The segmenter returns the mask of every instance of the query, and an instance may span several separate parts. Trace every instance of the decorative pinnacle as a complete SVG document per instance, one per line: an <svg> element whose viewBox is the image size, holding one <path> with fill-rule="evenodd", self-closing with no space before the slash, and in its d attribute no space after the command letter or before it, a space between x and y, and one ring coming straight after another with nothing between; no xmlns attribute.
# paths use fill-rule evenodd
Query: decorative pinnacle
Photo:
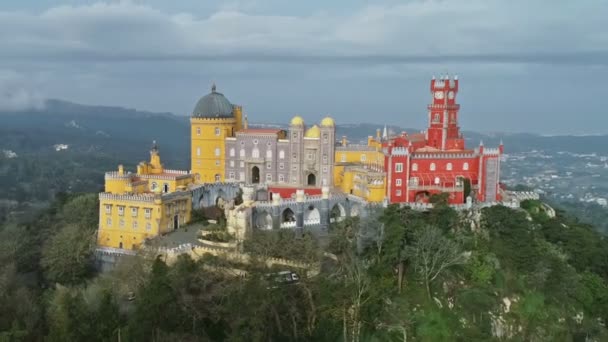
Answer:
<svg viewBox="0 0 608 342"><path fill-rule="evenodd" d="M214 93L216 92L216 85L214 81L212 84L211 90L213 94Z"/></svg>
<svg viewBox="0 0 608 342"><path fill-rule="evenodd" d="M483 146L483 142L484 141L480 140L480 144L478 145Z"/></svg>
<svg viewBox="0 0 608 342"><path fill-rule="evenodd" d="M158 146L156 140L153 140L152 149L154 151L158 151Z"/></svg>
<svg viewBox="0 0 608 342"><path fill-rule="evenodd" d="M432 80L435 80L436 79L435 75L432 75Z"/></svg>

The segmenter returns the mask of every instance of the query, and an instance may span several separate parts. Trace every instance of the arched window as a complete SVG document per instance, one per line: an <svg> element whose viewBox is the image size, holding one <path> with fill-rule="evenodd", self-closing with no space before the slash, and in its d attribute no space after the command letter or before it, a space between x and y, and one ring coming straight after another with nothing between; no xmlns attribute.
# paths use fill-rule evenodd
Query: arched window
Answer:
<svg viewBox="0 0 608 342"><path fill-rule="evenodd" d="M270 149L266 151L266 158L272 158L272 149L271 151Z"/></svg>
<svg viewBox="0 0 608 342"><path fill-rule="evenodd" d="M241 149L240 152L240 157L243 158L245 157L245 149Z"/></svg>
<svg viewBox="0 0 608 342"><path fill-rule="evenodd" d="M436 177L434 181L435 184L438 185L440 184L440 178L438 177Z"/></svg>
<svg viewBox="0 0 608 342"><path fill-rule="evenodd" d="M280 150L279 153L279 157L280 159L284 159L285 155L285 154L284 150Z"/></svg>
<svg viewBox="0 0 608 342"><path fill-rule="evenodd" d="M233 157L235 156L235 150L236 149L232 148L230 150L230 156Z"/></svg>
<svg viewBox="0 0 608 342"><path fill-rule="evenodd" d="M257 147L253 149L252 152L252 158L259 158L259 150Z"/></svg>
<svg viewBox="0 0 608 342"><path fill-rule="evenodd" d="M447 163L446 168L446 170L451 171L453 167L452 164L453 163Z"/></svg>
<svg viewBox="0 0 608 342"><path fill-rule="evenodd" d="M215 182L220 182L221 179L219 174L215 174Z"/></svg>
<svg viewBox="0 0 608 342"><path fill-rule="evenodd" d="M220 136L220 128L216 127L215 130L215 134L216 136Z"/></svg>
<svg viewBox="0 0 608 342"><path fill-rule="evenodd" d="M412 166L412 171L418 171L418 167L417 163L413 163Z"/></svg>
<svg viewBox="0 0 608 342"><path fill-rule="evenodd" d="M465 162L463 165L463 170L469 170L469 166L468 162Z"/></svg>
<svg viewBox="0 0 608 342"><path fill-rule="evenodd" d="M220 156L221 150L219 147L216 147L215 150L215 156Z"/></svg>
<svg viewBox="0 0 608 342"><path fill-rule="evenodd" d="M435 163L431 163L430 165L430 169L431 171L435 171L436 170L436 166Z"/></svg>
<svg viewBox="0 0 608 342"><path fill-rule="evenodd" d="M196 155L199 156L201 155L201 151L200 147L197 147L196 150Z"/></svg>
<svg viewBox="0 0 608 342"><path fill-rule="evenodd" d="M201 134L201 128L199 127L197 127L196 130L197 135L200 136Z"/></svg>
<svg viewBox="0 0 608 342"><path fill-rule="evenodd" d="M437 113L435 113L433 118L433 122L437 123L440 122L440 115Z"/></svg>

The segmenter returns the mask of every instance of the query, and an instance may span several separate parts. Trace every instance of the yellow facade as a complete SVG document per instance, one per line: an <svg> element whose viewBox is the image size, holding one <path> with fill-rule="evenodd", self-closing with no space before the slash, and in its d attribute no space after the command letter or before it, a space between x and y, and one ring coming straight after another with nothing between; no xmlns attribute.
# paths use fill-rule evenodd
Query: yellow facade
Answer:
<svg viewBox="0 0 608 342"><path fill-rule="evenodd" d="M370 202L380 202L384 200L386 194L385 185L386 178L381 168L360 165L353 163L343 163L334 165L334 180L338 188L345 193L361 197Z"/></svg>
<svg viewBox="0 0 608 342"><path fill-rule="evenodd" d="M100 219L97 240L98 246L128 249L136 249L147 239L169 232L190 221L192 208L191 195L187 188L194 183L194 176L186 171L170 170L164 169L156 145L150 152L150 162L142 162L138 164L136 173L126 172L122 165L118 167L118 171L107 172L105 176L105 192L99 194L100 204Z"/></svg>
<svg viewBox="0 0 608 342"><path fill-rule="evenodd" d="M143 244L145 240L174 230L187 223L191 220L191 194L187 191L168 194L130 194L118 195L106 193L101 193L99 197L100 201L100 218L97 242L99 246L127 249L136 249Z"/></svg>
<svg viewBox="0 0 608 342"><path fill-rule="evenodd" d="M223 182L225 178L225 139L228 137L233 137L240 128L242 124L240 107L235 107L235 118L201 118L195 117L191 118L191 171L198 177L197 181L202 183Z"/></svg>
<svg viewBox="0 0 608 342"><path fill-rule="evenodd" d="M363 198L370 202L380 202L384 200L386 195L385 178L383 170L385 159L380 138L374 138L370 136L367 141L367 145L348 144L345 137L342 140L342 146L337 147L335 153L334 178L334 185L346 193L355 195Z"/></svg>

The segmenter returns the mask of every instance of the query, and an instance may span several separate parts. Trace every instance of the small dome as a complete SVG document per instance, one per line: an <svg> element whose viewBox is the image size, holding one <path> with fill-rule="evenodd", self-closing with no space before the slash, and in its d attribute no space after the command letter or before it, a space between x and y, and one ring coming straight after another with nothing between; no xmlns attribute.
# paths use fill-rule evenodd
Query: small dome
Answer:
<svg viewBox="0 0 608 342"><path fill-rule="evenodd" d="M203 118L233 118L233 105L226 99L222 93L217 92L215 84L212 85L211 92L200 99L193 110L192 117Z"/></svg>
<svg viewBox="0 0 608 342"><path fill-rule="evenodd" d="M319 138L320 136L320 130L319 126L315 125L314 125L306 131L304 137L311 138Z"/></svg>
<svg viewBox="0 0 608 342"><path fill-rule="evenodd" d="M296 115L296 116L293 117L290 124L293 125L304 125L304 119L303 121L302 117Z"/></svg>
<svg viewBox="0 0 608 342"><path fill-rule="evenodd" d="M325 117L321 122L321 126L334 126L335 124L334 120L330 117Z"/></svg>

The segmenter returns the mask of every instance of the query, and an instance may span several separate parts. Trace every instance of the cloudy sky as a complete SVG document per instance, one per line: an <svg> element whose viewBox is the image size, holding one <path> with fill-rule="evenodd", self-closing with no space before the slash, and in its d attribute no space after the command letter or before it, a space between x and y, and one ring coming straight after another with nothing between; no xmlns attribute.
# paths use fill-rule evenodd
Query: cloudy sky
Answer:
<svg viewBox="0 0 608 342"><path fill-rule="evenodd" d="M608 0L555 1L551 0L389 0L372 2L359 0L303 1L270 0L230 1L190 0L111 1L1 0L0 5L0 110L42 106L43 98L58 98L86 104L118 105L126 107L188 115L199 97L207 93L213 81L232 103L242 104L253 122L281 122L298 113L310 122L330 114L340 123L370 122L424 128L431 76L447 73L460 75L461 126L465 129L484 131L527 131L543 133L608 133L608 111L604 105L608 90Z"/></svg>

